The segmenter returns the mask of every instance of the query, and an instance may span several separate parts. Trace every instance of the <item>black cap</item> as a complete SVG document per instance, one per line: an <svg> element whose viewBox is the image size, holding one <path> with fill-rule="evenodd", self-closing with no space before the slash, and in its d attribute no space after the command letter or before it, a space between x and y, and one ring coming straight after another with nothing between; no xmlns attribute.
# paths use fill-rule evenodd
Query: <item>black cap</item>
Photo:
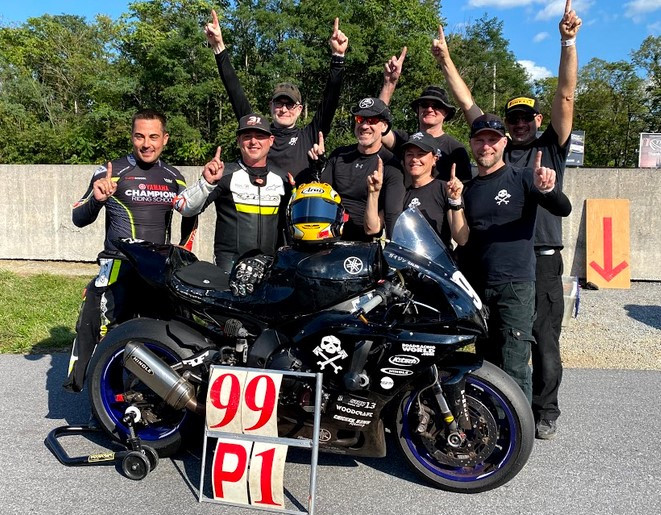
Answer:
<svg viewBox="0 0 661 515"><path fill-rule="evenodd" d="M302 97L299 88L295 85L291 83L279 83L275 88L272 97L272 101L280 97L285 97L290 99L296 103L302 103Z"/></svg>
<svg viewBox="0 0 661 515"><path fill-rule="evenodd" d="M533 97L523 96L517 96L508 100L505 107L505 117L512 112L518 111L522 111L530 113L539 114L540 112L537 99Z"/></svg>
<svg viewBox="0 0 661 515"><path fill-rule="evenodd" d="M251 130L255 130L263 132L269 135L271 135L270 125L267 119L263 115L256 113L252 113L242 117L239 121L239 126L236 133L238 135L244 132Z"/></svg>
<svg viewBox="0 0 661 515"><path fill-rule="evenodd" d="M417 110L418 104L422 101L427 100L440 103L446 111L445 122L450 120L455 116L456 109L450 102L447 92L442 88L435 86L428 86L422 93L420 97L416 99L411 103L411 107L415 110Z"/></svg>
<svg viewBox="0 0 661 515"><path fill-rule="evenodd" d="M438 148L436 140L433 136L426 132L418 132L409 136L409 140L402 144L402 150L407 146L416 146L422 150L427 152L431 152L436 155Z"/></svg>
<svg viewBox="0 0 661 515"><path fill-rule="evenodd" d="M351 113L354 115L369 117L376 116L383 119L390 125L391 121L391 114L389 108L383 101L378 98L367 97L360 100L357 105L351 108Z"/></svg>
<svg viewBox="0 0 661 515"><path fill-rule="evenodd" d="M478 134L485 131L490 131L495 132L502 136L506 136L506 130L502 120L498 116L488 113L480 116L472 122L471 127L470 138L472 138Z"/></svg>

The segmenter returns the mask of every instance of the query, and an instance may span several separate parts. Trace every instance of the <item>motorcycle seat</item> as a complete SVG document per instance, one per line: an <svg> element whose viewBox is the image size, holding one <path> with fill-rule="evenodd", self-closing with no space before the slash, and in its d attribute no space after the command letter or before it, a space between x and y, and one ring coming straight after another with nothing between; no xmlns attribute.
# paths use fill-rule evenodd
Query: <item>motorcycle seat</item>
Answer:
<svg viewBox="0 0 661 515"><path fill-rule="evenodd" d="M175 277L184 283L190 286L207 290L228 290L228 285L229 275L214 264L203 261L198 261L179 269L174 273Z"/></svg>

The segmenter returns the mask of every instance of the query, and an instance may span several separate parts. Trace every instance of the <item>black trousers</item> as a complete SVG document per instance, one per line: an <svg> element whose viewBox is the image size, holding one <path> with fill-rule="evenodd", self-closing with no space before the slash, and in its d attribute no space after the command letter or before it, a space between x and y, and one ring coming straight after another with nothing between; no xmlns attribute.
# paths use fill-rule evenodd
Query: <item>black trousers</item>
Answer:
<svg viewBox="0 0 661 515"><path fill-rule="evenodd" d="M560 414L558 404L558 393L562 378L562 365L559 343L564 306L562 278L563 270L563 263L561 253L557 250L554 254L549 256L537 255L536 274L536 318L533 325L533 335L536 341L532 348L532 407L536 420L545 419L556 420Z"/></svg>

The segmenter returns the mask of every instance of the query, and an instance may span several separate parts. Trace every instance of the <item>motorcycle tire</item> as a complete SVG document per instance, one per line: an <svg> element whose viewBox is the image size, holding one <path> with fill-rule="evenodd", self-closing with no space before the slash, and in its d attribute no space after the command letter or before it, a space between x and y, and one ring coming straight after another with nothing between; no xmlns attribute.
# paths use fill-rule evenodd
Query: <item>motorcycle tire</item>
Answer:
<svg viewBox="0 0 661 515"><path fill-rule="evenodd" d="M459 446L452 447L445 436L442 418L430 389L406 392L401 398L395 422L398 445L406 460L420 476L438 488L459 493L478 493L496 488L508 482L523 468L533 448L535 430L533 414L525 396L518 386L504 371L485 361L481 368L467 375L465 394L472 428L466 431L466 440ZM420 400L435 413L424 435L416 433L419 418L417 405Z"/></svg>
<svg viewBox="0 0 661 515"><path fill-rule="evenodd" d="M134 424L135 434L147 445L155 450L160 457L166 457L175 453L181 445L182 434L191 423L194 415L185 410L175 410L166 404L131 373L123 367L123 354L125 345L130 341L141 343L167 363L174 363L193 355L190 350L179 347L174 342L166 340L158 341L146 334L134 333L129 335L113 329L96 348L88 369L88 388L90 403L93 414L103 429L114 439L121 442L126 442L129 435L129 427L121 420L129 404L120 397L129 390L142 393L146 402L158 419L146 423L140 422ZM144 402L139 408L144 410Z"/></svg>

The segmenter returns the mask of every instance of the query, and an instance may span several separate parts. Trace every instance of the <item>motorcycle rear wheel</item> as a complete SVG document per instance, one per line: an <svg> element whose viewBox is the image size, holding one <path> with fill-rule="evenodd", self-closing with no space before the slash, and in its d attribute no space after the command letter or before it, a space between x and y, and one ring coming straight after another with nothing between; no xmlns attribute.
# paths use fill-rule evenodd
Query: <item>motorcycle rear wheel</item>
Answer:
<svg viewBox="0 0 661 515"><path fill-rule="evenodd" d="M433 423L443 424L430 389L424 390L419 399L436 413L426 433L435 435L434 439L415 433L418 424L418 391L408 391L401 399L396 419L397 442L405 458L418 474L435 486L444 490L461 493L478 493L499 487L513 478L527 462L534 443L534 419L527 399L516 383L505 372L485 361L483 366L466 377L466 398L472 429L466 430L466 441L457 449L449 445L440 426Z"/></svg>
<svg viewBox="0 0 661 515"><path fill-rule="evenodd" d="M130 434L128 426L122 421L125 411L129 404L118 396L130 391L143 393L146 404L159 420L151 423L139 422L134 425L136 436L140 437L143 443L153 448L161 458L170 456L178 450L182 441L182 434L193 415L185 410L177 411L170 407L133 375L123 367L123 358L124 348L128 341L141 343L167 363L171 364L191 356L191 351L181 348L173 342L156 340L142 335L122 336L113 338L113 330L102 341L95 351L88 369L88 387L91 409L100 426L115 440L125 443ZM145 404L136 406L141 410L145 409Z"/></svg>

